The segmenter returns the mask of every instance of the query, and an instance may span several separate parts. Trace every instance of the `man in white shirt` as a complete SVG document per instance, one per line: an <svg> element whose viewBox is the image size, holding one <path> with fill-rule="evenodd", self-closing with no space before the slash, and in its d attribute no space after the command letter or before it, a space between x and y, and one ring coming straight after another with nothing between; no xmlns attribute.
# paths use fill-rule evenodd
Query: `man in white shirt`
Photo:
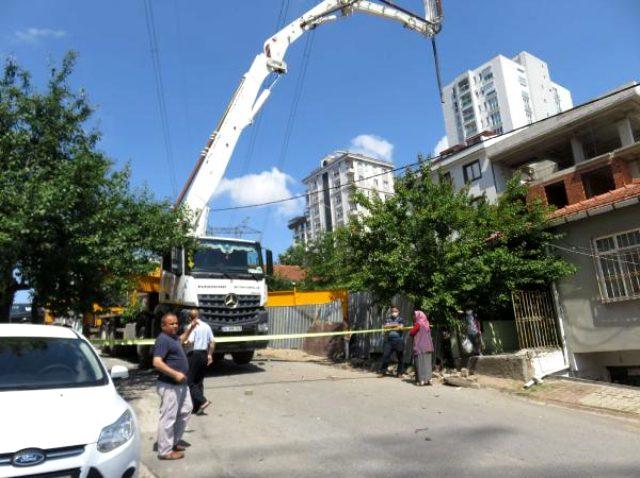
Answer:
<svg viewBox="0 0 640 478"><path fill-rule="evenodd" d="M185 343L189 351L187 353L189 362L188 383L193 405L193 413L201 415L211 403L204 395L203 382L207 368L213 361L213 355L215 347L215 343L213 333L210 326L206 323L198 319L199 313L198 309L191 309L190 314L191 323L196 324L187 338Z"/></svg>

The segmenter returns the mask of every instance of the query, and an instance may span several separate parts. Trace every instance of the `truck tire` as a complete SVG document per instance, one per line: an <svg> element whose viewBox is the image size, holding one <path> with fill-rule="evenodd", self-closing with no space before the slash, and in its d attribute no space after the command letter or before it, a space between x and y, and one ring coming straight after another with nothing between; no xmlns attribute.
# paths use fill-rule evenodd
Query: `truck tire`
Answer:
<svg viewBox="0 0 640 478"><path fill-rule="evenodd" d="M235 363L239 365L244 365L250 363L253 358L254 354L253 350L249 351L234 352L231 354L234 362Z"/></svg>
<svg viewBox="0 0 640 478"><path fill-rule="evenodd" d="M151 350L152 346L148 345L136 345L136 352L140 369L147 369L151 368L152 363ZM146 338L146 327L143 325L138 328L137 337L140 338Z"/></svg>

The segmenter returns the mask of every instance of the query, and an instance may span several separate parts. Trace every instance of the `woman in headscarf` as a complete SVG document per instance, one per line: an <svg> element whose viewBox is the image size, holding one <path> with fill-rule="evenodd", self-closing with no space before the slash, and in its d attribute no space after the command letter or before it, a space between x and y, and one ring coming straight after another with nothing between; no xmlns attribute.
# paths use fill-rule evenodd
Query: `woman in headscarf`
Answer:
<svg viewBox="0 0 640 478"><path fill-rule="evenodd" d="M414 325L409 334L413 337L413 344L414 362L416 369L416 385L422 386L431 384L432 372L432 360L431 356L434 349L431 334L430 324L425 313L417 309L414 313Z"/></svg>

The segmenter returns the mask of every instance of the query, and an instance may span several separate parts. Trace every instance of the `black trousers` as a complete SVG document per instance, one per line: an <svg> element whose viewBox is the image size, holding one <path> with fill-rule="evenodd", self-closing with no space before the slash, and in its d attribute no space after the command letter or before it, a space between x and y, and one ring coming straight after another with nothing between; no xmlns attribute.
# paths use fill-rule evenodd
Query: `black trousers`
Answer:
<svg viewBox="0 0 640 478"><path fill-rule="evenodd" d="M207 367L207 350L195 350L188 354L189 366L189 371L187 379L191 397L193 404L193 413L197 412L199 409L207 400L204 394L203 382Z"/></svg>
<svg viewBox="0 0 640 478"><path fill-rule="evenodd" d="M380 372L385 373L389 365L391 358L392 353L395 352L398 362L397 373L401 375L404 371L404 365L403 356L404 346L404 342L402 338L396 339L386 339L383 344L383 354Z"/></svg>

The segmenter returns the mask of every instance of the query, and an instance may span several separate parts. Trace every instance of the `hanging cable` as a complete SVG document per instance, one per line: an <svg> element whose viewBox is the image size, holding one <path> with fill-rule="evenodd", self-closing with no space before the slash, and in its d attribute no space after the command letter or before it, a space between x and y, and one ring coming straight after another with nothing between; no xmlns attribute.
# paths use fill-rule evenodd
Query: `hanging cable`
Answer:
<svg viewBox="0 0 640 478"><path fill-rule="evenodd" d="M164 145L166 157L169 169L169 176L173 194L175 197L177 193L175 167L172 149L172 145L166 105L165 100L164 89L157 37L153 9L150 0L144 0L145 16L151 56L156 88L156 92L159 110Z"/></svg>
<svg viewBox="0 0 640 478"><path fill-rule="evenodd" d="M287 122L283 142L278 160L275 167L282 170L287 157L290 141L295 124L299 103L303 92L305 80L315 36L315 30L312 30L306 39L302 57L301 67L294 90L293 97ZM270 219L271 211L267 211L264 220L262 230L265 231Z"/></svg>
<svg viewBox="0 0 640 478"><path fill-rule="evenodd" d="M249 141L246 153L240 169L240 176L245 175L248 171L253 158L256 143L259 133L263 115L262 109L258 114L254 122L254 124L250 134ZM282 28L287 18L290 0L282 0L278 16L275 27L276 32Z"/></svg>

